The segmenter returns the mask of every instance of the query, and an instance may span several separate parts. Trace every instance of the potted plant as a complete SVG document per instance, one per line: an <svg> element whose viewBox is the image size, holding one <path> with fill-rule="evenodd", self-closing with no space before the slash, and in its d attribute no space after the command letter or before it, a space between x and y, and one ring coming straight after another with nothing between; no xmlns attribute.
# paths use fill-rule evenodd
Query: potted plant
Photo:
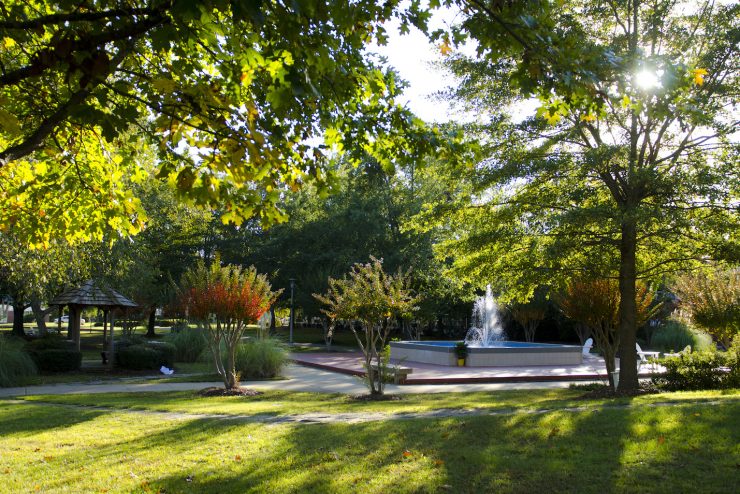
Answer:
<svg viewBox="0 0 740 494"><path fill-rule="evenodd" d="M458 366L465 366L465 362L468 355L468 346L464 341L456 342L455 348L455 352L457 359Z"/></svg>

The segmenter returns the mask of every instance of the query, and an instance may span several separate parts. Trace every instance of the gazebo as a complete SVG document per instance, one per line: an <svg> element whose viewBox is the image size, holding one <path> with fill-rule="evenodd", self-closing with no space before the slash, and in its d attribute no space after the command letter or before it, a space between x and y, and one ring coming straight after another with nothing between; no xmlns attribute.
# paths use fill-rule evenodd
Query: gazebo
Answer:
<svg viewBox="0 0 740 494"><path fill-rule="evenodd" d="M113 334L114 322L113 311L117 309L125 310L138 307L138 305L118 292L103 284L94 280L88 280L80 286L66 291L52 300L49 305L56 305L60 307L60 321L63 306L68 306L70 315L68 326L68 339L74 339L78 352L80 348L80 319L82 309L86 307L96 307L103 310L104 318L103 338L105 347L108 318L110 313L111 329L108 341L109 362L112 366L113 358Z"/></svg>

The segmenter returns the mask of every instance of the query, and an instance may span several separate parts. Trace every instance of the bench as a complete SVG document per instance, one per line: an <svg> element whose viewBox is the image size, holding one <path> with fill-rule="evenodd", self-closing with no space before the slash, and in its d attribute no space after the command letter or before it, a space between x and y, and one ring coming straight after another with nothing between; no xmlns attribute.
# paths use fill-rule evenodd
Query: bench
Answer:
<svg viewBox="0 0 740 494"><path fill-rule="evenodd" d="M413 369L409 367L406 367L390 364L386 368L386 374L393 377L393 382L396 384L404 384L406 381L409 374L413 373ZM374 362L371 366L371 371L378 371L378 364Z"/></svg>

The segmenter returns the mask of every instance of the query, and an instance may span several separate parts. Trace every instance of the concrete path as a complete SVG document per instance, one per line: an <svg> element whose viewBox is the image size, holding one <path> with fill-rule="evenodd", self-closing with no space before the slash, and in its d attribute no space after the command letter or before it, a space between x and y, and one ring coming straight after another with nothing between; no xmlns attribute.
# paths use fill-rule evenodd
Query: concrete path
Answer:
<svg viewBox="0 0 740 494"><path fill-rule="evenodd" d="M444 384L501 383L539 381L582 381L607 380L607 373L604 359L594 355L583 359L582 364L572 365L536 365L481 367L454 367L409 361L393 362L403 367L411 368L412 372L407 376L406 385L416 384L431 385ZM329 353L323 352L312 352L310 353L292 353L291 358L297 363L325 370L352 375L364 375L364 358L360 352ZM650 371L661 371L658 367L653 369L646 366L639 375L645 378L650 377Z"/></svg>
<svg viewBox="0 0 740 494"><path fill-rule="evenodd" d="M331 393L360 394L366 392L366 388L358 377L295 365L288 365L285 372L286 380L266 381L242 381L243 386L261 390L274 390ZM111 382L106 383L62 384L7 388L0 388L0 397L26 396L31 395L87 394L117 392L151 392L197 390L212 386L223 386L223 382L196 382L144 383ZM548 382L482 383L431 385L386 385L386 392L392 394L491 391L509 389L529 389L566 388L572 383L567 381Z"/></svg>

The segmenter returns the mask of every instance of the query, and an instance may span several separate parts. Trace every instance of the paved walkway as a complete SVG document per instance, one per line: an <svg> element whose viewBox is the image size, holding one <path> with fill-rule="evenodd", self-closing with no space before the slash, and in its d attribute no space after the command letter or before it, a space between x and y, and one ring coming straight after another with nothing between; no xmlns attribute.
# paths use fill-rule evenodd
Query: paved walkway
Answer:
<svg viewBox="0 0 740 494"><path fill-rule="evenodd" d="M296 365L288 365L285 372L286 380L264 381L252 381L242 382L243 386L261 390L274 390L331 393L360 394L366 392L366 388L359 378L349 375ZM105 383L63 384L34 386L11 388L0 388L0 397L8 397L33 395L86 394L116 392L152 392L197 390L212 386L223 386L223 382L197 382L143 383L107 382ZM568 387L571 383L566 381L549 382L483 383L424 385L386 385L386 392L394 394L489 391L508 389L536 389Z"/></svg>
<svg viewBox="0 0 740 494"><path fill-rule="evenodd" d="M578 365L553 365L478 367L454 367L409 361L398 362L400 366L413 368L406 381L407 385L420 384L424 385L449 384L496 383L560 381L592 381L607 380L607 372L603 358L593 355L583 359L583 363ZM316 368L358 376L364 374L364 360L360 352L329 353L323 352L312 352L310 353L292 353L291 358L298 363ZM642 366L639 377L646 378L650 377L650 371L660 371L661 367Z"/></svg>

